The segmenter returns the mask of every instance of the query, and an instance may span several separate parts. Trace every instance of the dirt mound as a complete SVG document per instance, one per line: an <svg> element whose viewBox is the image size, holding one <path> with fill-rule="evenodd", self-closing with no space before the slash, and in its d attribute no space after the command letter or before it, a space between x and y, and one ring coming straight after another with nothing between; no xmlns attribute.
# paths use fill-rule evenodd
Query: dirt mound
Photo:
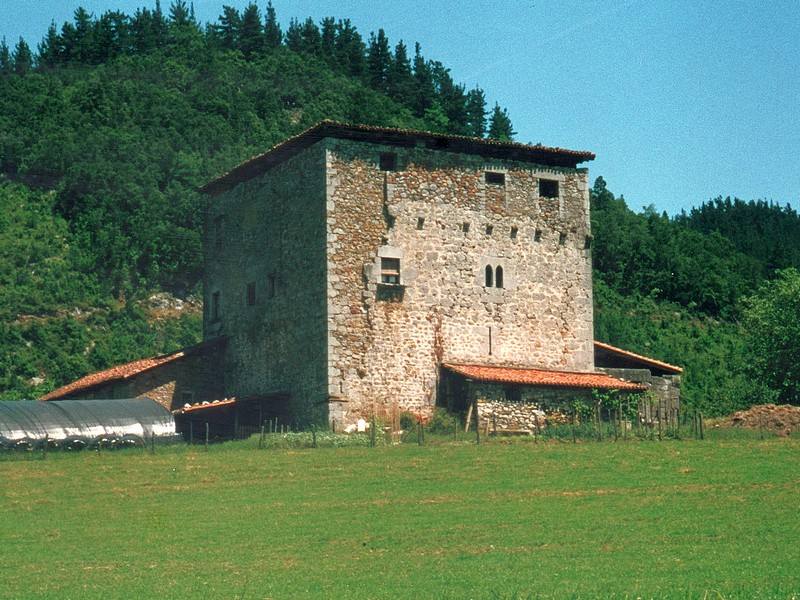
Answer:
<svg viewBox="0 0 800 600"><path fill-rule="evenodd" d="M736 412L728 421L726 425L734 427L761 428L773 431L782 436L789 436L793 431L800 430L800 407L789 405L781 405L767 404L754 406L747 410Z"/></svg>

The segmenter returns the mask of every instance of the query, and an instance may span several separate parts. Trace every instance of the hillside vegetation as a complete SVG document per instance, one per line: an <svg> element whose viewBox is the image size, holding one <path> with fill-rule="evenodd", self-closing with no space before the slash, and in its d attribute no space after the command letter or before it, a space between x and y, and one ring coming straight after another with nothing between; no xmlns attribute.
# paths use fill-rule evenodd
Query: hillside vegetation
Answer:
<svg viewBox="0 0 800 600"><path fill-rule="evenodd" d="M283 29L270 3L264 15L252 2L242 11L223 5L217 23L199 24L185 1L174 0L166 10L141 8L133 16L114 11L94 16L79 8L71 22L51 27L33 51L26 41L0 44L0 251L3 261L0 314L0 351L7 358L0 373L0 396L6 399L34 397L96 369L199 341L201 316L193 309L177 319L154 318L146 298L165 291L184 299L199 295L202 264L201 235L203 198L195 191L199 185L323 119L428 130L512 140L515 134L508 112L495 102L490 110L482 88L467 89L452 78L446 66L399 41L391 43L382 29L365 38L346 17L291 22ZM793 381L777 381L775 362L751 360L753 353L770 351L750 344L742 328L757 322L752 316L760 300L776 293L768 284L776 277L791 286L800 262L800 224L795 211L767 203L717 199L672 219L650 208L636 214L599 179L592 190L596 295L596 338L686 367L686 402L714 414L778 397L796 402Z"/></svg>

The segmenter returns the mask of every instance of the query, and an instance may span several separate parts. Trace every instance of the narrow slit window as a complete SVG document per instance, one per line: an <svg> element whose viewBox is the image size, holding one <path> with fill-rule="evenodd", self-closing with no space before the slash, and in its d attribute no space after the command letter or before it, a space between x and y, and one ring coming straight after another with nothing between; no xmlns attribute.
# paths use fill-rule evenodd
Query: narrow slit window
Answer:
<svg viewBox="0 0 800 600"><path fill-rule="evenodd" d="M381 283L396 285L400 283L400 259L396 258L381 258Z"/></svg>
<svg viewBox="0 0 800 600"><path fill-rule="evenodd" d="M486 234L487 236L491 236L493 233L493 226L491 225L486 225Z"/></svg>
<svg viewBox="0 0 800 600"><path fill-rule="evenodd" d="M485 287L493 287L494 281L493 269L491 265L487 265L485 268Z"/></svg>
<svg viewBox="0 0 800 600"><path fill-rule="evenodd" d="M559 236L559 244L560 246L564 246L566 243L567 238L567 234L565 233L560 233Z"/></svg>
<svg viewBox="0 0 800 600"><path fill-rule="evenodd" d="M247 306L254 306L256 303L256 286L255 282L251 282L247 284L246 293Z"/></svg>
<svg viewBox="0 0 800 600"><path fill-rule="evenodd" d="M537 242L541 242L542 235L542 231L538 229L536 229L534 235L534 241Z"/></svg>
<svg viewBox="0 0 800 600"><path fill-rule="evenodd" d="M223 240L223 216L219 216L214 219L214 247L218 250L222 248Z"/></svg>
<svg viewBox="0 0 800 600"><path fill-rule="evenodd" d="M220 318L220 292L217 291L212 293L211 310L211 316L212 320L216 320Z"/></svg>
<svg viewBox="0 0 800 600"><path fill-rule="evenodd" d="M539 196L542 198L559 198L559 183L557 180L541 179L539 181Z"/></svg>
<svg viewBox="0 0 800 600"><path fill-rule="evenodd" d="M584 245L584 249L587 250L591 249L593 241L593 237L591 235L587 235L586 237L585 235Z"/></svg>
<svg viewBox="0 0 800 600"><path fill-rule="evenodd" d="M463 222L465 223L462 223L461 230L465 235L469 232L470 226L471 225L467 222Z"/></svg>
<svg viewBox="0 0 800 600"><path fill-rule="evenodd" d="M397 166L397 158L396 154L392 153L381 153L379 156L379 167L381 171L388 172L395 171Z"/></svg>
<svg viewBox="0 0 800 600"><path fill-rule="evenodd" d="M499 172L489 171L485 171L485 180L486 184L493 185L501 186L505 185L505 173Z"/></svg>
<svg viewBox="0 0 800 600"><path fill-rule="evenodd" d="M424 228L424 224L425 220L424 217L418 217L416 227L417 230L421 230Z"/></svg>
<svg viewBox="0 0 800 600"><path fill-rule="evenodd" d="M495 270L495 288L504 288L504 274L502 266L498 266Z"/></svg>
<svg viewBox="0 0 800 600"><path fill-rule="evenodd" d="M517 237L518 232L518 228L515 226L513 226L510 231L510 238L512 239L516 239Z"/></svg>

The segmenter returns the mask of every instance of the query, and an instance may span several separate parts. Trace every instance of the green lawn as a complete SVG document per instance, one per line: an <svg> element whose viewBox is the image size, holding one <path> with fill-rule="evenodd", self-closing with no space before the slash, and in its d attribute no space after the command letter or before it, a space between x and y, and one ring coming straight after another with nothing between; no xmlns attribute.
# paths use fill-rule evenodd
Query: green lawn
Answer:
<svg viewBox="0 0 800 600"><path fill-rule="evenodd" d="M458 444L342 449L258 450L249 442L212 447L158 449L155 456L142 451L49 455L44 459L0 460L0 598L427 598L790 598L800 595L800 440L771 439L567 444Z"/></svg>

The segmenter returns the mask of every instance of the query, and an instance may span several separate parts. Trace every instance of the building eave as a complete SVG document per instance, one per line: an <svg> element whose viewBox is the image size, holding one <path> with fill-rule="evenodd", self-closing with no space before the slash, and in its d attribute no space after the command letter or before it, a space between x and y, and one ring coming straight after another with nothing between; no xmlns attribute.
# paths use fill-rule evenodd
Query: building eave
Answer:
<svg viewBox="0 0 800 600"><path fill-rule="evenodd" d="M593 160L596 156L590 152L569 150L538 145L534 146L510 141L501 141L413 130L350 124L331 121L323 121L314 126L235 167L230 171L202 186L199 191L212 195L221 193L265 172L325 138L329 137L404 147L414 147L418 145L442 151L481 155L487 158L513 160L563 168L576 168L579 163Z"/></svg>

